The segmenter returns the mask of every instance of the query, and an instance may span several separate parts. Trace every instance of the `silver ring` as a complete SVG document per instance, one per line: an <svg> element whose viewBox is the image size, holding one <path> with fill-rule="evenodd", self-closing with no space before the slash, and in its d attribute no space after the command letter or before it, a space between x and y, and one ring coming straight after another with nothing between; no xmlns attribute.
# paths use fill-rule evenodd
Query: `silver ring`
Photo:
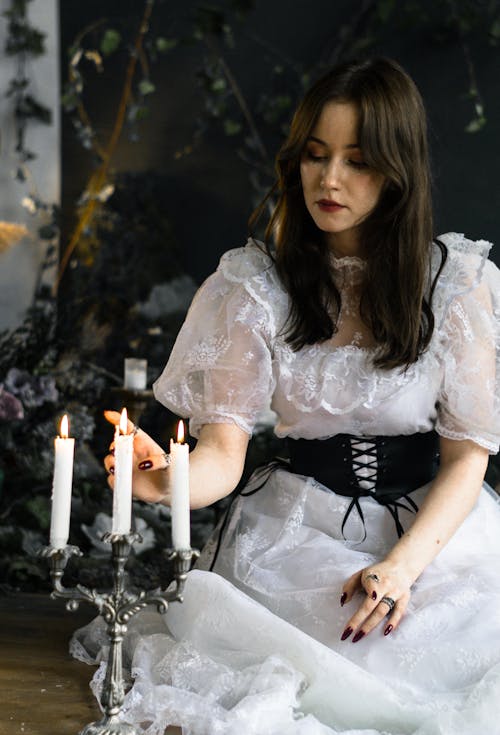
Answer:
<svg viewBox="0 0 500 735"><path fill-rule="evenodd" d="M166 470L171 464L171 455L165 452L162 452L162 456L165 462L165 466L160 469Z"/></svg>
<svg viewBox="0 0 500 735"><path fill-rule="evenodd" d="M395 605L395 600L392 598L387 596L383 596L379 603L384 603L389 606L389 611L392 611Z"/></svg>
<svg viewBox="0 0 500 735"><path fill-rule="evenodd" d="M132 433L133 436L137 435L137 434L140 429L137 425L133 424L133 428L131 433Z"/></svg>
<svg viewBox="0 0 500 735"><path fill-rule="evenodd" d="M380 579L376 573L369 573L371 574L366 575L365 581L372 579L374 582L379 583L380 581Z"/></svg>

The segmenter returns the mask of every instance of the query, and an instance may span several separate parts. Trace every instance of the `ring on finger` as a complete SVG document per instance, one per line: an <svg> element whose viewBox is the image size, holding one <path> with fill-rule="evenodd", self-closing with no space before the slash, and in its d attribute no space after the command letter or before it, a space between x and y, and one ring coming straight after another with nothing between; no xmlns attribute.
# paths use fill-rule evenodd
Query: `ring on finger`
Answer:
<svg viewBox="0 0 500 735"><path fill-rule="evenodd" d="M389 612L391 612L396 604L394 599L388 596L384 596L380 601L380 603L385 603L389 608Z"/></svg>
<svg viewBox="0 0 500 735"><path fill-rule="evenodd" d="M162 452L162 456L165 462L165 466L161 468L164 470L168 469L168 468L171 464L171 455L165 452Z"/></svg>
<svg viewBox="0 0 500 735"><path fill-rule="evenodd" d="M136 436L140 429L141 428L134 424L133 423L133 427L131 433L134 436Z"/></svg>
<svg viewBox="0 0 500 735"><path fill-rule="evenodd" d="M374 582L379 583L380 581L380 579L376 573L370 573L366 575L365 580L366 581L370 579L372 579Z"/></svg>

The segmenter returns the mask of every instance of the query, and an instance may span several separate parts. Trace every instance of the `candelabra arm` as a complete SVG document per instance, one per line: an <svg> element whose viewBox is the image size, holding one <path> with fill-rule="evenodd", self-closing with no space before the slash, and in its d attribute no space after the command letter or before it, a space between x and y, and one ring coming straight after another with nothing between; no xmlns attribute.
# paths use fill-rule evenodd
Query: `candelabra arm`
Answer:
<svg viewBox="0 0 500 735"><path fill-rule="evenodd" d="M66 606L68 610L74 611L78 608L81 601L86 601L96 605L100 611L103 601L101 595L94 590L90 590L80 585L73 588L65 587L62 582L66 567L69 560L72 556L82 556L83 554L78 547L69 545L62 548L56 548L50 545L39 550L39 556L49 559L50 567L50 575L53 587L51 597L66 599Z"/></svg>
<svg viewBox="0 0 500 735"><path fill-rule="evenodd" d="M188 548L190 549L179 549L169 550L167 553L169 561L174 561L174 571L176 586L169 601L183 601L183 595L187 574L191 568L194 559L197 559L200 555L199 550Z"/></svg>

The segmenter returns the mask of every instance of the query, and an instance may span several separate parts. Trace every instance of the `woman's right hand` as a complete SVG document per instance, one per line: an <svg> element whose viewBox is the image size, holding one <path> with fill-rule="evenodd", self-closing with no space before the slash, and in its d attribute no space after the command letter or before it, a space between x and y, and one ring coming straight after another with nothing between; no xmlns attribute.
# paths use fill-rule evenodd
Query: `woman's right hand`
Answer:
<svg viewBox="0 0 500 735"><path fill-rule="evenodd" d="M137 428L134 438L134 451L132 484L134 497L146 502L170 504L169 479L169 456L146 432ZM104 458L104 465L108 473L108 484L114 490L114 470L115 460L113 452L114 444L110 445L110 453ZM120 413L115 411L104 411L104 417L114 426L118 425L120 420ZM129 419L127 432L132 433L136 428Z"/></svg>

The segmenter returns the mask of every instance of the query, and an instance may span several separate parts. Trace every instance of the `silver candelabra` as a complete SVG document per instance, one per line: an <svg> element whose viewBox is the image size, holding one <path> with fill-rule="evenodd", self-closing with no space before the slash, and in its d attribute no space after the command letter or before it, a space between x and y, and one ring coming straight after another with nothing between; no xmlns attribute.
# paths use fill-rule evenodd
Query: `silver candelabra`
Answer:
<svg viewBox="0 0 500 735"><path fill-rule="evenodd" d="M111 544L111 556L113 571L113 588L105 593L79 585L73 588L64 587L62 581L66 566L71 556L82 556L80 549L75 546L68 545L62 549L57 549L51 546L45 547L39 553L50 561L50 574L53 585L52 597L67 599L66 606L69 611L75 611L82 601L95 605L106 623L110 646L108 656L106 673L100 700L104 715L100 721L91 723L84 727L78 735L139 735L138 730L120 719L120 713L125 695L125 690L122 663L122 646L128 623L131 617L148 605L156 605L158 612L163 615L167 610L169 603L176 601L182 602L182 596L187 574L191 567L192 561L199 556L199 551L190 548L170 551L168 559L174 561L174 571L175 583L166 589L128 591L126 587L126 574L125 567L133 544L143 540L136 532L124 535L108 533L103 536L103 540Z"/></svg>

